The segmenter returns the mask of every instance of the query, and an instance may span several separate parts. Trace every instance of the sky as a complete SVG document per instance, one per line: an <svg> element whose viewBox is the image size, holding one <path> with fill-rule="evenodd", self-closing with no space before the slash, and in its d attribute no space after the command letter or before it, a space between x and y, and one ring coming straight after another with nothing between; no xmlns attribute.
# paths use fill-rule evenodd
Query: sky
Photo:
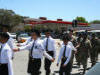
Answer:
<svg viewBox="0 0 100 75"><path fill-rule="evenodd" d="M58 18L64 19L64 21L71 21L77 17L77 16L81 16L86 18L89 21L96 20L100 20L100 0L0 0L0 8L9 9L13 10L16 13L23 16L28 16L32 18L46 17L50 20L56 20Z"/></svg>

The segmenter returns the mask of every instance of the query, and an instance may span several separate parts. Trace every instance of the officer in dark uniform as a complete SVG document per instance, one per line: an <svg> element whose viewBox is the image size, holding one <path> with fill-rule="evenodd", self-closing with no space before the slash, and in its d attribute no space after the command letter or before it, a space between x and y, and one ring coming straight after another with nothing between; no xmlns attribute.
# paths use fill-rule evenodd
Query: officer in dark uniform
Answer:
<svg viewBox="0 0 100 75"><path fill-rule="evenodd" d="M79 49L80 51L80 62L83 66L84 70L83 69L83 73L84 75L87 68L87 63L89 55L89 51L91 50L91 43L87 36L89 36L85 33L82 34L83 38L83 39L80 43Z"/></svg>
<svg viewBox="0 0 100 75"><path fill-rule="evenodd" d="M90 59L91 57L91 63L92 63L91 67L95 65L97 61L98 53L99 46L97 37L96 37L95 33L93 33L91 39L92 37L91 42L92 48L90 52L90 57L91 55Z"/></svg>
<svg viewBox="0 0 100 75"><path fill-rule="evenodd" d="M78 67L79 66L80 68L80 55L81 57L80 52L80 47L77 47L77 53L75 55ZM82 42L83 38L82 39L82 34L81 32L78 36L77 41L77 45L78 45Z"/></svg>
<svg viewBox="0 0 100 75"><path fill-rule="evenodd" d="M73 46L76 48L77 44L76 38L73 34L74 30L73 32L73 29L69 29L69 33L67 34L69 34L70 42L72 42ZM71 59L72 66L73 68L73 63L75 52L76 54L76 49L75 50L72 50L72 54Z"/></svg>
<svg viewBox="0 0 100 75"><path fill-rule="evenodd" d="M98 62L98 57L100 53L100 35L98 38L98 54L96 59L97 59Z"/></svg>

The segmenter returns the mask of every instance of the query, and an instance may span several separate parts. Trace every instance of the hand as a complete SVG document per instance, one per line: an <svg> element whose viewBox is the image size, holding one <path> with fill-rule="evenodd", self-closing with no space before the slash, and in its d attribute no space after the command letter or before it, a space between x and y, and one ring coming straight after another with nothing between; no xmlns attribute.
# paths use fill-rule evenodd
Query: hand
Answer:
<svg viewBox="0 0 100 75"><path fill-rule="evenodd" d="M66 67L65 63L63 66L64 67Z"/></svg>
<svg viewBox="0 0 100 75"><path fill-rule="evenodd" d="M14 52L18 52L20 50L18 49L13 49Z"/></svg>
<svg viewBox="0 0 100 75"><path fill-rule="evenodd" d="M58 41L58 45L60 48L61 45Z"/></svg>
<svg viewBox="0 0 100 75"><path fill-rule="evenodd" d="M75 54L77 54L77 50L76 49Z"/></svg>
<svg viewBox="0 0 100 75"><path fill-rule="evenodd" d="M18 48L20 45L21 44L17 44Z"/></svg>
<svg viewBox="0 0 100 75"><path fill-rule="evenodd" d="M53 58L52 57L51 62L54 62L56 60Z"/></svg>
<svg viewBox="0 0 100 75"><path fill-rule="evenodd" d="M56 66L58 67L59 65L57 62Z"/></svg>
<svg viewBox="0 0 100 75"><path fill-rule="evenodd" d="M55 58L53 58L54 60L55 62Z"/></svg>

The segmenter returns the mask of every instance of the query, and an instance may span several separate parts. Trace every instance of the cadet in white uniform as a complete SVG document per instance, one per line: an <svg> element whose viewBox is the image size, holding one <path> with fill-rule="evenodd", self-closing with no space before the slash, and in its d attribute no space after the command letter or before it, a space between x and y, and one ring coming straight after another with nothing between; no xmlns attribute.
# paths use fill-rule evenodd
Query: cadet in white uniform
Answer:
<svg viewBox="0 0 100 75"><path fill-rule="evenodd" d="M55 40L50 36L50 32L48 30L46 33L46 37L43 42L43 45L47 53L55 59L56 57L56 53L55 44ZM45 58L45 59L44 63L45 61L45 66L44 66L46 73L46 75L50 75L51 69L50 71L50 67L52 63L49 59Z"/></svg>
<svg viewBox="0 0 100 75"><path fill-rule="evenodd" d="M72 49L70 45L68 43L70 39L69 40L68 36L64 36L63 39L63 41L64 45L62 45L59 56L57 63L57 67L58 66L61 59L61 64L59 73L61 74L59 75L70 75L71 69L71 64L70 60L71 60Z"/></svg>
<svg viewBox="0 0 100 75"><path fill-rule="evenodd" d="M12 51L7 42L9 38L9 35L6 33L0 33L0 40L1 44L0 45L1 45L0 50L0 75L13 75L12 61Z"/></svg>
<svg viewBox="0 0 100 75"><path fill-rule="evenodd" d="M53 62L55 60L50 56L48 55L44 49L44 48L40 39L39 40L40 33L38 31L34 31L33 34L34 41L25 46L18 48L20 49L15 49L15 51L20 50L20 51L25 50L31 50L31 57L33 61L31 62L33 62L31 68L31 74L34 75L39 75L40 74L41 60L43 56L43 55L47 57L47 58Z"/></svg>
<svg viewBox="0 0 100 75"><path fill-rule="evenodd" d="M2 32L6 32L9 36L9 40L7 42L10 47L12 50L12 60L14 57L14 51L13 50L16 46L14 39L11 37L10 38L10 33L8 32L10 27L7 25L3 25L2 28L3 26L2 31Z"/></svg>
<svg viewBox="0 0 100 75"><path fill-rule="evenodd" d="M70 45L72 50L76 52L77 52L77 47L74 47L73 43L70 41L69 40L68 45ZM61 44L64 45L64 43Z"/></svg>

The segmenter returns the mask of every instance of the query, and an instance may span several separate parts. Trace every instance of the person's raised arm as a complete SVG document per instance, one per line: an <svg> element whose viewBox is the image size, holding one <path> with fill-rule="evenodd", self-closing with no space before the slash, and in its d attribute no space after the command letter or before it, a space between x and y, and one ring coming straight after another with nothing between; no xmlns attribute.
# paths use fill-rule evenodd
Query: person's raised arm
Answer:
<svg viewBox="0 0 100 75"><path fill-rule="evenodd" d="M29 43L28 45L22 46L16 49L13 49L15 52L25 50L30 50L32 46L33 42Z"/></svg>
<svg viewBox="0 0 100 75"><path fill-rule="evenodd" d="M19 46L19 50L30 50L32 46L33 42L30 43L24 46L20 47Z"/></svg>
<svg viewBox="0 0 100 75"><path fill-rule="evenodd" d="M18 44L21 46L23 46L27 45L30 41L31 38L29 38L23 43Z"/></svg>

